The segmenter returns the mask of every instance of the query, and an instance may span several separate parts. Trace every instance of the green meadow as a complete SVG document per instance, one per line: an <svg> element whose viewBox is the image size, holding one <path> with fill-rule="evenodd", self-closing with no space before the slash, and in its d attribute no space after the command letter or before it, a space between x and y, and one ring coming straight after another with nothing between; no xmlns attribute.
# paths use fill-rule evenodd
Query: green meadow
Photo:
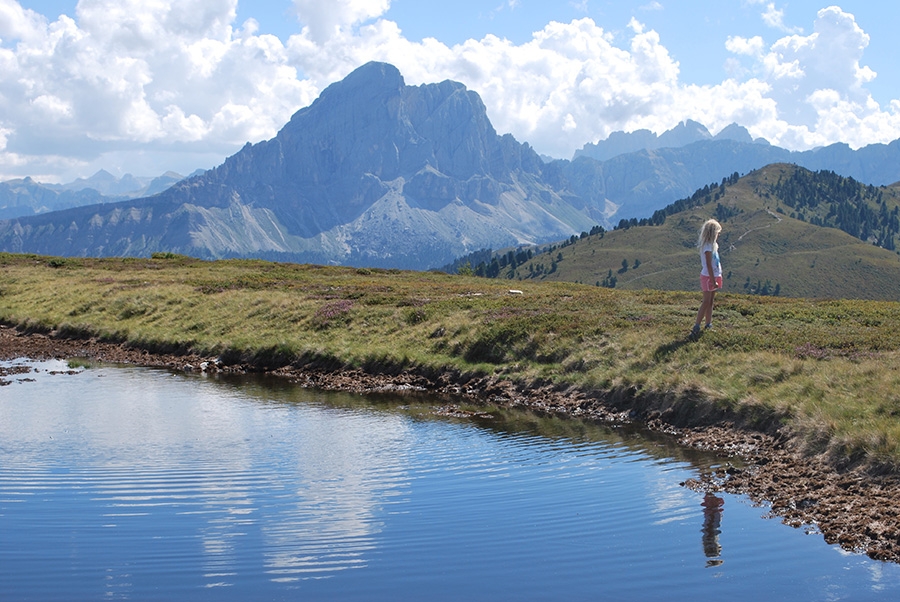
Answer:
<svg viewBox="0 0 900 602"><path fill-rule="evenodd" d="M507 379L522 385L538 382L613 396L627 390L633 399L657 401L658 409L724 417L740 426L784 433L804 453L824 455L837 465L895 472L900 465L900 303L888 301L822 300L721 293L715 311L715 328L694 342L686 340L699 303L699 293L651 290L621 290L563 282L511 281L432 273L271 263L245 260L209 262L168 255L147 259L82 259L0 254L0 322L30 331L122 342L156 352L191 352L269 368L290 365L392 372L405 369Z"/></svg>

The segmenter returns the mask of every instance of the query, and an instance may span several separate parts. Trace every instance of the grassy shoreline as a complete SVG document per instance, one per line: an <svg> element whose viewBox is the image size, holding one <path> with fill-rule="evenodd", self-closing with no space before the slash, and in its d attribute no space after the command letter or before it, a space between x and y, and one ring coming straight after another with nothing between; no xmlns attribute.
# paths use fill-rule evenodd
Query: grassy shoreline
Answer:
<svg viewBox="0 0 900 602"><path fill-rule="evenodd" d="M207 262L176 256L147 259L82 259L0 254L0 321L22 329L120 342L158 353L195 353L270 369L288 365L312 365L334 369L359 369L375 373L411 370L434 374L446 372L526 386L537 384L581 390L672 422L726 421L788 437L804 454L824 456L835 466L897 473L900 467L900 303L847 300L816 300L720 294L714 316L716 328L693 343L686 338L699 302L699 294L650 290L624 291L574 284L489 280L442 274L271 263L245 260Z"/></svg>

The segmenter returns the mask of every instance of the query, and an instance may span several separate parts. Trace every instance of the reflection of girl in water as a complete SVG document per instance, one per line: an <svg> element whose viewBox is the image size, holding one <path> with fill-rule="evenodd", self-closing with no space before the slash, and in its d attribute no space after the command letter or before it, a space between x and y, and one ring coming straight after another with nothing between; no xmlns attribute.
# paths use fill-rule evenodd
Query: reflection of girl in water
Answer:
<svg viewBox="0 0 900 602"><path fill-rule="evenodd" d="M720 533L721 516L723 511L724 499L717 497L712 492L707 492L701 505L704 507L704 522L702 530L702 541L704 553L708 559L706 566L711 567L720 565L723 561L719 558L721 551L721 546L718 540L718 536Z"/></svg>

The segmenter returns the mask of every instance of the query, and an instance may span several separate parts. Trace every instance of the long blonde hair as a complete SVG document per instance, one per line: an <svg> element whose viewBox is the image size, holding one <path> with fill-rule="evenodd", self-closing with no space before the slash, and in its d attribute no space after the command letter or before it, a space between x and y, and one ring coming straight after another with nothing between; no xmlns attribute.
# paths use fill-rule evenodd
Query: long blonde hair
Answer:
<svg viewBox="0 0 900 602"><path fill-rule="evenodd" d="M718 247L716 241L718 234L722 231L722 227L718 221L714 219L708 219L700 229L697 246L700 248L707 244L713 244L714 249Z"/></svg>

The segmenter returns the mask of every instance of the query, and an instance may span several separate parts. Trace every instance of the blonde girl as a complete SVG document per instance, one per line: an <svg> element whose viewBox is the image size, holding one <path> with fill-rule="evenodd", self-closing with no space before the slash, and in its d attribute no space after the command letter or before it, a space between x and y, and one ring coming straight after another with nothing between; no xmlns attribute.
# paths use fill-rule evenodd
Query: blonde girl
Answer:
<svg viewBox="0 0 900 602"><path fill-rule="evenodd" d="M705 319L705 326L708 330L712 325L712 312L715 294L722 286L722 270L718 252L717 238L723 228L715 219L709 219L703 225L700 231L697 244L700 250L701 268L701 289L703 297L691 334L696 337L700 332L701 321Z"/></svg>

